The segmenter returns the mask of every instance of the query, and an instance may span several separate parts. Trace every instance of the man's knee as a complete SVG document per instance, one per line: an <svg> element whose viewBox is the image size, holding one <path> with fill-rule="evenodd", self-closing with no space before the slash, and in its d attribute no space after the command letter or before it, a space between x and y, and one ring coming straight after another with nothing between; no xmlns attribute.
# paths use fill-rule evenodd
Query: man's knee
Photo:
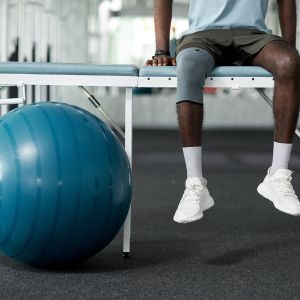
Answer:
<svg viewBox="0 0 300 300"><path fill-rule="evenodd" d="M300 58L299 53L295 50L282 55L279 60L278 58L275 62L275 69L274 76L276 79L283 80L299 80L300 78Z"/></svg>
<svg viewBox="0 0 300 300"><path fill-rule="evenodd" d="M177 56L177 77L185 77L188 75L195 75L193 76L188 76L191 80L197 76L205 79L207 73L210 72L214 65L215 64L213 56L206 50L201 48L191 47L181 50Z"/></svg>
<svg viewBox="0 0 300 300"><path fill-rule="evenodd" d="M192 47L181 50L177 56L177 99L176 103L183 101L189 101L201 104L203 103L203 88L206 76L211 71L214 66L214 59L211 54L207 51L200 48Z"/></svg>

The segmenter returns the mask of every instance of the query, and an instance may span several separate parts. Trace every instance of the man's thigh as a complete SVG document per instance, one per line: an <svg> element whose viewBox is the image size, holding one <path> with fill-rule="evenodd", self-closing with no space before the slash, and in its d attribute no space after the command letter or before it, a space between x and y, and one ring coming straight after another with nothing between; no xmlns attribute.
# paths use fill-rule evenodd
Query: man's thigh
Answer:
<svg viewBox="0 0 300 300"><path fill-rule="evenodd" d="M266 32L256 29L233 29L233 33L234 49L232 55L232 60L234 64L239 65L249 65L249 61L262 49L269 43L273 41L282 41L287 43L282 37L271 33Z"/></svg>
<svg viewBox="0 0 300 300"><path fill-rule="evenodd" d="M250 58L248 62L249 65L260 66L266 69L270 72L276 77L292 76L297 75L299 70L300 64L300 58L298 50L292 45L284 41L274 40L265 45L261 50Z"/></svg>

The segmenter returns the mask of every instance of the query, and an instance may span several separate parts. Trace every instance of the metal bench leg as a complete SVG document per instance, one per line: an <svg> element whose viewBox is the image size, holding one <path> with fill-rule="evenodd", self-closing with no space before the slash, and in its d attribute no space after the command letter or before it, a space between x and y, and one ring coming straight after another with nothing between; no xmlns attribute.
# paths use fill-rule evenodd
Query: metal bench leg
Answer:
<svg viewBox="0 0 300 300"><path fill-rule="evenodd" d="M99 101L91 94L89 92L85 87L79 85L79 87L94 106L99 110L110 126L116 130L120 135L121 137L125 138L125 148L129 161L131 169L132 167L132 116L133 88L126 88L125 103L125 135L122 130L109 116L103 109ZM130 245L131 223L131 204L123 227L123 257L130 257Z"/></svg>
<svg viewBox="0 0 300 300"><path fill-rule="evenodd" d="M262 88L256 88L256 89L258 92L264 99L269 105L271 107L273 107L273 102L266 94ZM300 130L296 128L295 130L295 134L300 138Z"/></svg>
<svg viewBox="0 0 300 300"><path fill-rule="evenodd" d="M132 94L133 89L131 88L126 88L125 105L125 149L130 163L131 169L132 167L132 110L133 92ZM131 224L131 204L124 224L123 227L123 257L127 258L130 257L130 246Z"/></svg>

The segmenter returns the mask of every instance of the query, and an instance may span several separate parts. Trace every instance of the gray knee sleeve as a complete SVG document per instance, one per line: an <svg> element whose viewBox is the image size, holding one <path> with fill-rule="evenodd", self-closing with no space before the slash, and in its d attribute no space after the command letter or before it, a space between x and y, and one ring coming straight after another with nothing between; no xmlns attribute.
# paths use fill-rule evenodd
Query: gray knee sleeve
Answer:
<svg viewBox="0 0 300 300"><path fill-rule="evenodd" d="M198 103L203 105L203 90L204 82L207 76L207 72L209 74L214 67L215 63L214 57L206 50L201 48L193 47L183 49L179 52L176 58L177 65L176 69L177 73L177 88L176 103L183 101L190 101Z"/></svg>

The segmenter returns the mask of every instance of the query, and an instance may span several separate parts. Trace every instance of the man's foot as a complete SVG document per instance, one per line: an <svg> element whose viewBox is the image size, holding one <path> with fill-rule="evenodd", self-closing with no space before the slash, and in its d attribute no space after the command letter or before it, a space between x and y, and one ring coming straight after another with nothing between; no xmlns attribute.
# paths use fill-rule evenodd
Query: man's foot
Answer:
<svg viewBox="0 0 300 300"><path fill-rule="evenodd" d="M185 184L186 188L173 218L174 221L178 223L187 223L199 220L203 217L203 212L213 206L214 204L213 198L211 197L207 188L206 187L207 182L205 178L196 177L192 177L187 179Z"/></svg>
<svg viewBox="0 0 300 300"><path fill-rule="evenodd" d="M258 185L257 189L258 193L269 200L273 202L274 206L279 210L285 213L290 214L295 216L300 215L300 203L291 183L292 178L291 175L294 172L287 169L279 169L271 176L269 173L271 168L269 168L266 176L263 182Z"/></svg>

